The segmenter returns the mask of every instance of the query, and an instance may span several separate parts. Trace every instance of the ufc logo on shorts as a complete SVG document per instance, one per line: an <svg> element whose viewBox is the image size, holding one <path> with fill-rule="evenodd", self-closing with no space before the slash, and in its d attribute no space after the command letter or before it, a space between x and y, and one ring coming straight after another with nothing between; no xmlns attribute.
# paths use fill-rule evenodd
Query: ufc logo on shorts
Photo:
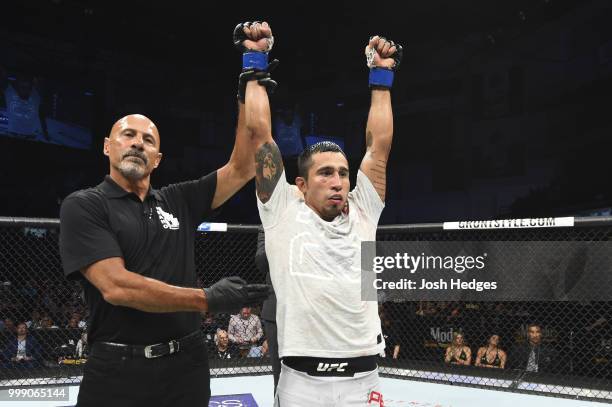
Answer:
<svg viewBox="0 0 612 407"><path fill-rule="evenodd" d="M325 363L319 363L317 369L317 371L322 372L330 372L336 370L334 371L341 372L345 372L345 367L349 364L347 363L331 363L333 364Z"/></svg>
<svg viewBox="0 0 612 407"><path fill-rule="evenodd" d="M380 407L384 407L383 397L381 393L375 391L371 391L369 395L368 400L368 405L376 405Z"/></svg>

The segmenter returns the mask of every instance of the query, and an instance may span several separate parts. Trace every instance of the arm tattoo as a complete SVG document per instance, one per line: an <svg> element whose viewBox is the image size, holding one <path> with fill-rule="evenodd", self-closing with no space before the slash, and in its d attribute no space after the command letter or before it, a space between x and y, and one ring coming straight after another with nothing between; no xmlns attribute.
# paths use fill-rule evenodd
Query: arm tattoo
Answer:
<svg viewBox="0 0 612 407"><path fill-rule="evenodd" d="M386 168L387 160L377 159L369 168L370 175L370 179L372 183L380 197L384 200L386 193ZM374 153L372 148L373 144L373 135L371 131L367 129L366 136L366 146L370 153Z"/></svg>
<svg viewBox="0 0 612 407"><path fill-rule="evenodd" d="M386 160L378 160L370 169L371 178L370 179L375 189L383 201L384 201L386 194Z"/></svg>
<svg viewBox="0 0 612 407"><path fill-rule="evenodd" d="M366 133L366 147L369 148L372 146L373 141L373 137L372 132L368 130Z"/></svg>
<svg viewBox="0 0 612 407"><path fill-rule="evenodd" d="M280 151L277 145L273 142L267 142L261 146L255 154L256 168L256 186L257 194L260 200L265 203L269 200L279 180L284 168Z"/></svg>

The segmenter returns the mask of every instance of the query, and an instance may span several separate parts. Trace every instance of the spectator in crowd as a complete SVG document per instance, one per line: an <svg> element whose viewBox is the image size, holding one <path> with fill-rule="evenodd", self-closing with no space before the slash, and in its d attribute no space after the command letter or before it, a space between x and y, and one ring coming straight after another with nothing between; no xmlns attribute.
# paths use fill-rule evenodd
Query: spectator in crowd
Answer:
<svg viewBox="0 0 612 407"><path fill-rule="evenodd" d="M515 345L510 354L510 364L512 368L524 370L530 372L551 372L555 370L557 363L557 354L553 347L542 343L542 332L541 327L537 324L532 323L528 325L527 338L527 342Z"/></svg>
<svg viewBox="0 0 612 407"><path fill-rule="evenodd" d="M0 352L4 349L7 343L13 339L16 334L17 329L16 328L14 322L12 318L6 317L0 321Z"/></svg>
<svg viewBox="0 0 612 407"><path fill-rule="evenodd" d="M28 336L28 330L25 322L22 322L17 325L17 334L13 339L9 341L3 353L4 358L9 361L13 367L23 366L24 367L34 367L39 356L39 345L35 338Z"/></svg>
<svg viewBox="0 0 612 407"><path fill-rule="evenodd" d="M66 329L79 329L79 321L77 318L73 317L71 317L68 322L66 326Z"/></svg>
<svg viewBox="0 0 612 407"><path fill-rule="evenodd" d="M69 320L66 326L67 329L84 329L86 328L86 324L81 318L81 314L77 312L73 312L71 315Z"/></svg>
<svg viewBox="0 0 612 407"><path fill-rule="evenodd" d="M458 332L453 332L453 338L451 344L447 347L445 355L445 362L448 363L458 365L466 365L466 366L471 364L471 349L464 342L464 337L462 333Z"/></svg>
<svg viewBox="0 0 612 407"><path fill-rule="evenodd" d="M4 318L2 330L4 334L15 334L17 330L14 323L13 319L6 317L8 318Z"/></svg>
<svg viewBox="0 0 612 407"><path fill-rule="evenodd" d="M238 354L235 349L230 343L228 334L226 330L219 329L216 334L214 339L215 343L215 352L213 352L213 359L230 359L237 358Z"/></svg>
<svg viewBox="0 0 612 407"><path fill-rule="evenodd" d="M301 131L302 123L297 105L278 110L274 120L275 140L280 150L282 155L287 157L292 156L298 156L304 148Z"/></svg>
<svg viewBox="0 0 612 407"><path fill-rule="evenodd" d="M419 316L425 317L429 316L433 316L437 315L438 311L438 310L435 303L430 301L421 301L417 310L416 313Z"/></svg>
<svg viewBox="0 0 612 407"><path fill-rule="evenodd" d="M506 352L499 347L500 340L500 336L496 334L490 336L487 346L479 348L475 359L475 366L491 368L505 368L507 357Z"/></svg>
<svg viewBox="0 0 612 407"><path fill-rule="evenodd" d="M251 347L247 356L247 357L252 358L262 358L268 356L269 349L267 340L264 340L261 346L255 346Z"/></svg>
<svg viewBox="0 0 612 407"><path fill-rule="evenodd" d="M7 73L0 66L0 94L2 94L5 100L8 119L8 132L13 135L30 139L36 139L50 141L42 99L38 89L38 81L33 75L23 72L17 73L13 82L8 81Z"/></svg>
<svg viewBox="0 0 612 407"><path fill-rule="evenodd" d="M452 303L445 304L443 311L446 316L446 321L449 323L455 323L463 317L463 304L456 302L450 302Z"/></svg>
<svg viewBox="0 0 612 407"><path fill-rule="evenodd" d="M251 307L243 307L239 314L233 315L231 316L228 327L229 340L240 349L241 356L246 356L250 348L256 344L263 337L263 331L259 317L251 313Z"/></svg>
<svg viewBox="0 0 612 407"><path fill-rule="evenodd" d="M31 318L30 320L26 322L28 329L40 329L41 327L41 314L39 310L33 310L31 314Z"/></svg>
<svg viewBox="0 0 612 407"><path fill-rule="evenodd" d="M70 318L75 320L78 328L81 329L86 329L87 327L86 321L83 320L82 315L80 312L76 311L72 312L72 313Z"/></svg>
<svg viewBox="0 0 612 407"><path fill-rule="evenodd" d="M399 359L400 347L395 330L392 325L391 320L387 316L382 306L379 306L379 314L381 321L381 329L383 337L385 341L385 347L384 354L380 355L383 357L395 359Z"/></svg>
<svg viewBox="0 0 612 407"><path fill-rule="evenodd" d="M40 328L43 329L57 329L58 327L59 326L55 325L52 319L49 315L44 315L41 320L41 324Z"/></svg>
<svg viewBox="0 0 612 407"><path fill-rule="evenodd" d="M81 337L77 343L75 350L75 355L74 355L76 359L86 359L88 356L89 352L89 348L87 338L87 332L85 331L81 333Z"/></svg>
<svg viewBox="0 0 612 407"><path fill-rule="evenodd" d="M215 347L214 339L216 335L218 330L223 328L218 322L215 318L213 314L207 312L202 319L201 324L201 329L208 347L209 351L213 351Z"/></svg>
<svg viewBox="0 0 612 407"><path fill-rule="evenodd" d="M66 340L65 346L71 349L70 355L72 356L76 348L77 343L81 340L82 336L82 332L80 316L79 312L73 312L65 328L63 336L63 340Z"/></svg>

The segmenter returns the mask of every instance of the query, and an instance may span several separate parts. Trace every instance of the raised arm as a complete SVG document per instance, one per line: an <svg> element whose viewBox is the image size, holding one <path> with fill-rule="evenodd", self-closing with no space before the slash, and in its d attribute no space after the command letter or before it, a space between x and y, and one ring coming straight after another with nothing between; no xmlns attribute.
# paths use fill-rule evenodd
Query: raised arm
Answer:
<svg viewBox="0 0 612 407"><path fill-rule="evenodd" d="M243 53L243 72L240 77L238 96L238 120L234 147L228 163L217 171L217 185L212 204L213 209L219 207L248 182L255 174L255 164L253 158L260 143L257 138L247 126L245 111L245 86L252 82L262 83L264 89L272 92L277 84L270 79L269 73L275 65L267 63L267 53L271 50L273 42L272 31L267 23L244 23L237 26L234 32L234 43ZM254 55L258 58L248 59L244 55Z"/></svg>
<svg viewBox="0 0 612 407"><path fill-rule="evenodd" d="M371 37L371 39L366 49L367 62L370 69L371 104L366 127L366 152L361 164L360 169L372 182L382 201L385 201L386 185L386 168L392 142L393 132L393 118L390 89L392 85L394 72L399 66L401 59L402 47L379 36Z"/></svg>
<svg viewBox="0 0 612 407"><path fill-rule="evenodd" d="M254 81L248 83L246 91L246 108L247 126L249 130L253 132L253 136L257 141L258 146L254 155L256 188L258 197L261 202L266 203L270 198L283 172L284 167L280 150L272 138L271 128L270 107L267 93L264 88Z"/></svg>
<svg viewBox="0 0 612 407"><path fill-rule="evenodd" d="M238 101L238 117L235 135L235 142L233 150L229 160L224 166L218 169L217 174L217 185L211 207L214 209L220 206L232 196L254 176L254 166L249 154L250 146L250 134L245 125L244 112L244 103Z"/></svg>
<svg viewBox="0 0 612 407"><path fill-rule="evenodd" d="M272 137L271 115L266 83L259 80L251 80L247 83L245 95L245 111L246 127L251 133L255 149L253 154L255 167L256 190L259 199L264 203L269 200L283 172L284 168L280 151ZM256 24L247 32L266 32L269 28L265 22L260 25ZM251 41L245 41L245 47L252 49ZM254 55L255 60L260 56Z"/></svg>

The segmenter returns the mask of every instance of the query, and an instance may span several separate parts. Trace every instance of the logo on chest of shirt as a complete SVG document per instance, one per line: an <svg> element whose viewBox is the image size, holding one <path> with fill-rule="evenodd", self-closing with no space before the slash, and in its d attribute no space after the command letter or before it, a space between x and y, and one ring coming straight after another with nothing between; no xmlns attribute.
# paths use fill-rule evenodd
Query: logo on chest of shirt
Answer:
<svg viewBox="0 0 612 407"><path fill-rule="evenodd" d="M160 221L164 229L179 230L179 223L178 219L171 214L166 212L160 207L155 207Z"/></svg>
<svg viewBox="0 0 612 407"><path fill-rule="evenodd" d="M304 277L311 279L329 281L333 280L356 284L361 281L360 255L360 242L351 238L347 239L334 239L318 231L314 233L304 231L292 237L289 243L289 274L296 276Z"/></svg>

